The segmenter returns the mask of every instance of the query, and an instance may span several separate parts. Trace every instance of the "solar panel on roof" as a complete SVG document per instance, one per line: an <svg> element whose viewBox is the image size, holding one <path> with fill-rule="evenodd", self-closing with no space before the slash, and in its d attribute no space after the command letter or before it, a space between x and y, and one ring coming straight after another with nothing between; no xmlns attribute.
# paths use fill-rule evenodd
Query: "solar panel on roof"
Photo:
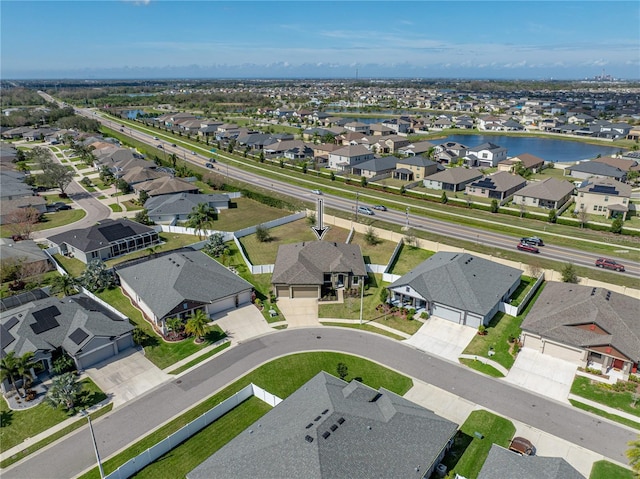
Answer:
<svg viewBox="0 0 640 479"><path fill-rule="evenodd" d="M51 306L32 313L35 319L36 319L36 323L30 325L35 334L40 334L54 328L60 326L55 317L61 314L56 306Z"/></svg>
<svg viewBox="0 0 640 479"><path fill-rule="evenodd" d="M3 349L13 342L15 339L4 326L0 326L0 349Z"/></svg>
<svg viewBox="0 0 640 479"><path fill-rule="evenodd" d="M78 328L69 335L69 337L76 345L80 345L89 335L87 332L80 328Z"/></svg>
<svg viewBox="0 0 640 479"><path fill-rule="evenodd" d="M98 228L98 231L104 236L106 240L110 242L130 237L136 234L134 230L130 226L126 225L118 224L110 225Z"/></svg>
<svg viewBox="0 0 640 479"><path fill-rule="evenodd" d="M617 195L618 193L615 187L614 186L600 185L594 185L593 187L589 189L590 192L606 194L613 195Z"/></svg>
<svg viewBox="0 0 640 479"><path fill-rule="evenodd" d="M19 321L15 316L12 316L4 325L4 327L8 330L9 330L15 326Z"/></svg>

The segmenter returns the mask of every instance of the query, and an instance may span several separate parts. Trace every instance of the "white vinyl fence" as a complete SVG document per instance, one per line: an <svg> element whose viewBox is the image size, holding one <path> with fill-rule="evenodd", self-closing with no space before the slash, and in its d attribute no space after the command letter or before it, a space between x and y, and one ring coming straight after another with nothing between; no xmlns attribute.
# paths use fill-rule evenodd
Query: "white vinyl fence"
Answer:
<svg viewBox="0 0 640 479"><path fill-rule="evenodd" d="M211 409L166 438L125 463L112 473L107 475L105 479L127 479L168 452L231 410L250 397L255 396L272 406L279 404L282 400L276 396L254 385L250 384L237 393Z"/></svg>

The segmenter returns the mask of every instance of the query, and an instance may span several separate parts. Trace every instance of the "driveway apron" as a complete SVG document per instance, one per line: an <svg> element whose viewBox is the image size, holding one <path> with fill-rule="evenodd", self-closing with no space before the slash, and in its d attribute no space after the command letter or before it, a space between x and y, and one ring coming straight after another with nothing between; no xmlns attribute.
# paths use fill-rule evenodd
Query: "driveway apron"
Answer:
<svg viewBox="0 0 640 479"><path fill-rule="evenodd" d="M418 349L458 363L458 358L462 352L473 338L476 333L476 329L466 326L457 324L441 318L431 316L419 330L409 339L404 341Z"/></svg>

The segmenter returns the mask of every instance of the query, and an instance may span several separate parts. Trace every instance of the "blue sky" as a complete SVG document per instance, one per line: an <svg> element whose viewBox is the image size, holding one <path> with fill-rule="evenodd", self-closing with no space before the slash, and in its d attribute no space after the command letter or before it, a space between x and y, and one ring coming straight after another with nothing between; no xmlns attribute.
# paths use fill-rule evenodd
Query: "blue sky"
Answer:
<svg viewBox="0 0 640 479"><path fill-rule="evenodd" d="M0 75L3 79L22 78L356 78L416 78L581 79L605 73L617 78L640 79L640 2L634 1L400 1L174 1L162 0L58 1L0 0Z"/></svg>

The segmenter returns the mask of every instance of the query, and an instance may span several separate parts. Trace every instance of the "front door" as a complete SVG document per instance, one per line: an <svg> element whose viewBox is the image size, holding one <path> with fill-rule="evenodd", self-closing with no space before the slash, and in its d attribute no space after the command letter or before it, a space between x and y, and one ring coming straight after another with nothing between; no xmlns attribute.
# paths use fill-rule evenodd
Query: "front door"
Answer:
<svg viewBox="0 0 640 479"><path fill-rule="evenodd" d="M337 285L339 287L343 287L344 285L344 276L343 274L339 274L338 276L338 280Z"/></svg>
<svg viewBox="0 0 640 479"><path fill-rule="evenodd" d="M613 364L613 368L616 369L623 369L624 363L624 361L620 359L614 359Z"/></svg>

